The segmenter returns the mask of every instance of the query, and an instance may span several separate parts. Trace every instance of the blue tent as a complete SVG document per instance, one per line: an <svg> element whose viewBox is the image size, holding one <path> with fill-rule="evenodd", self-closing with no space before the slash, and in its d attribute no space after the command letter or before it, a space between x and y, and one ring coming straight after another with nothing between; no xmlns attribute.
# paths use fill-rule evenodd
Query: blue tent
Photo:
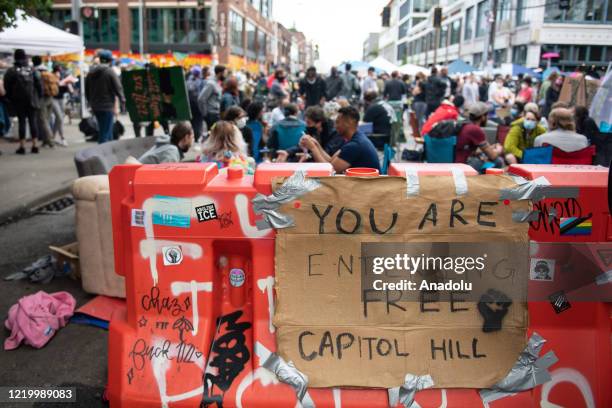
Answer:
<svg viewBox="0 0 612 408"><path fill-rule="evenodd" d="M512 64L512 76L515 77L519 75L520 74L527 75L533 78L540 78L540 74L535 71L534 70L518 64Z"/></svg>
<svg viewBox="0 0 612 408"><path fill-rule="evenodd" d="M472 66L464 61L460 59L458 59L448 65L447 69L449 74L460 74L473 72L477 70L477 69Z"/></svg>
<svg viewBox="0 0 612 408"><path fill-rule="evenodd" d="M352 67L351 68L352 71L357 71L361 73L367 72L368 68L370 68L370 66L368 62L356 60L353 60L349 61L345 61L338 65L338 68L337 66L339 72L344 72L346 63L350 63ZM384 73L384 70L374 67L377 75Z"/></svg>

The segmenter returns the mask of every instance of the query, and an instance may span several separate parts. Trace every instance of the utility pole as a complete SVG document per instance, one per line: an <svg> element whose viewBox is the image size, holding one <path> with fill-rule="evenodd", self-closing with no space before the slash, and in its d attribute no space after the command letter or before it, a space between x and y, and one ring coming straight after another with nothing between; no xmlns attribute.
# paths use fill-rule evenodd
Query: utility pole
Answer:
<svg viewBox="0 0 612 408"><path fill-rule="evenodd" d="M440 27L437 27L435 28L434 45L433 63L434 67L437 63L437 52L439 44L440 38Z"/></svg>
<svg viewBox="0 0 612 408"><path fill-rule="evenodd" d="M144 19L144 0L139 0L138 16L139 20L139 52L141 59L144 53L144 23L143 25Z"/></svg>
<svg viewBox="0 0 612 408"><path fill-rule="evenodd" d="M140 0L142 11L140 11L140 41L142 45L141 58L143 58L144 53L148 52L148 40L147 38L148 34L147 23L146 0Z"/></svg>
<svg viewBox="0 0 612 408"><path fill-rule="evenodd" d="M80 97L81 113L81 117L84 118L87 116L87 112L85 96L84 55L84 49L82 49L80 53L79 66ZM78 31L78 35L82 38L84 43L83 23L81 13L82 0L71 0L71 16L72 20L77 22Z"/></svg>
<svg viewBox="0 0 612 408"><path fill-rule="evenodd" d="M496 23L498 4L498 0L490 0L492 5L489 16L488 20L489 32L489 38L487 44L486 42L485 51L483 57L483 69L488 65L489 58L494 60L494 46L496 31Z"/></svg>

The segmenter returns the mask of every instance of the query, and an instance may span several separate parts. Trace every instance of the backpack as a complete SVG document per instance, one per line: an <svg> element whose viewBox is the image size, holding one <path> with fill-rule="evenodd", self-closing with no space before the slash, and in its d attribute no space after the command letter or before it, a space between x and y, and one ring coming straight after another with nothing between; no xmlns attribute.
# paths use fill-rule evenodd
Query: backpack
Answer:
<svg viewBox="0 0 612 408"><path fill-rule="evenodd" d="M187 82L187 88L189 100L191 104L197 106L198 97L203 87L203 80L200 78L190 78Z"/></svg>
<svg viewBox="0 0 612 408"><path fill-rule="evenodd" d="M11 102L19 106L37 108L39 107L38 98L38 93L36 89L35 82L34 73L30 67L19 67L14 70L16 79L10 93Z"/></svg>
<svg viewBox="0 0 612 408"><path fill-rule="evenodd" d="M431 138L444 138L454 136L458 136L464 125L468 123L467 121L463 120L457 120L459 121L451 120L445 120L439 122L435 124L428 134Z"/></svg>
<svg viewBox="0 0 612 408"><path fill-rule="evenodd" d="M59 78L53 73L46 71L41 72L43 94L44 96L51 97L57 96L59 93Z"/></svg>

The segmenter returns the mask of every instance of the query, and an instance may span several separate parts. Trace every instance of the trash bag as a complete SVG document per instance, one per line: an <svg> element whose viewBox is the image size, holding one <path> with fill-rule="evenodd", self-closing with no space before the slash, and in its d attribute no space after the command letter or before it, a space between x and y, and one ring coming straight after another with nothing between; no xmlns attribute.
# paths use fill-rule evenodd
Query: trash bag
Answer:
<svg viewBox="0 0 612 408"><path fill-rule="evenodd" d="M114 140L118 140L121 136L123 136L125 132L125 128L122 123L118 120L116 120L113 125L113 138Z"/></svg>
<svg viewBox="0 0 612 408"><path fill-rule="evenodd" d="M91 117L84 118L80 121L79 125L79 129L84 135L88 137L93 136L97 137L99 130L97 122L95 116L89 116Z"/></svg>
<svg viewBox="0 0 612 408"><path fill-rule="evenodd" d="M56 258L51 255L46 255L37 260L29 266L18 272L9 275L4 278L4 280L19 280L29 278L30 282L37 283L48 284L54 277L58 277L66 275L71 271L67 271L58 264Z"/></svg>

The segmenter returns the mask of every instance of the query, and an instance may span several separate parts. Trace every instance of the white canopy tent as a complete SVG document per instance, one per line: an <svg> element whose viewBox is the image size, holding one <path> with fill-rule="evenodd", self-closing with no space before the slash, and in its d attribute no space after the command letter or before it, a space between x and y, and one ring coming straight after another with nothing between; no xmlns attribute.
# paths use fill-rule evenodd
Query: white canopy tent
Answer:
<svg viewBox="0 0 612 408"><path fill-rule="evenodd" d="M76 53L80 55L79 65L81 88L81 113L84 118L86 115L86 110L84 100L84 43L81 37L56 28L32 16L28 16L20 10L16 13L18 18L15 27L7 28L0 32L0 52L12 53L16 49L23 49L30 56L38 55L41 56L52 56L72 53Z"/></svg>
<svg viewBox="0 0 612 408"><path fill-rule="evenodd" d="M430 71L430 69L428 68L412 64L405 64L398 68L398 69L400 73L413 76L420 72L424 74L429 75Z"/></svg>
<svg viewBox="0 0 612 408"><path fill-rule="evenodd" d="M34 17L30 16L23 17L24 13L19 10L15 28L7 28L0 32L0 52L12 52L16 49L24 49L28 55L33 55L50 56L71 53L81 53L85 47L82 38L54 27Z"/></svg>
<svg viewBox="0 0 612 408"><path fill-rule="evenodd" d="M399 69L398 68L395 64L394 64L384 58L380 56L369 62L369 66L371 66L382 70L390 74L392 72Z"/></svg>

